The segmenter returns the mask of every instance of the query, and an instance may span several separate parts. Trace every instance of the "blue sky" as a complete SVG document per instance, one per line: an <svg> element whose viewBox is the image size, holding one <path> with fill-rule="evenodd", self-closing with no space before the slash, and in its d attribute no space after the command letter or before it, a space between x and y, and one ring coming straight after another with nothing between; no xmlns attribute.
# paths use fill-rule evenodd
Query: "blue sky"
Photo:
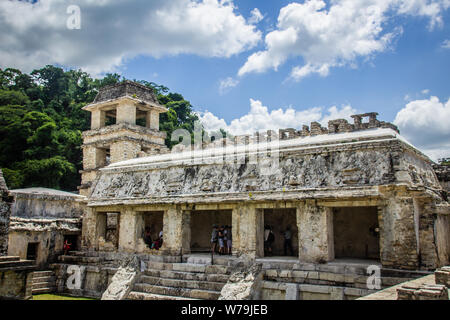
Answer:
<svg viewBox="0 0 450 320"><path fill-rule="evenodd" d="M127 78L154 81L184 95L200 113L205 126L210 129L223 127L238 134L247 131L290 126L299 128L311 121L319 121L325 124L332 117L347 117L354 112L378 111L381 120L395 122L407 139L434 158L450 156L450 89L450 0L351 0L263 1L175 0L168 3L162 0L144 1L105 0L103 6L86 0L75 1L41 0L35 3L13 0L0 3L0 67L20 67L26 72L49 63L86 70L95 76L117 71ZM66 7L74 3L80 8L81 22L79 29L67 30L66 21L70 14ZM220 87L225 78L232 85L226 88Z"/></svg>

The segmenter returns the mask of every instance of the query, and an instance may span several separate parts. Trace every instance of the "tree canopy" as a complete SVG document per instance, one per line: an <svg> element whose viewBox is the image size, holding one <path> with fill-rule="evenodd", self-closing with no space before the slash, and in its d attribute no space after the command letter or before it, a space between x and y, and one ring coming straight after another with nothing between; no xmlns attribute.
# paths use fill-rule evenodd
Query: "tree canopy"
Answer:
<svg viewBox="0 0 450 320"><path fill-rule="evenodd" d="M82 132L90 129L90 114L81 108L92 102L101 87L126 80L117 74L106 74L103 78L95 79L81 70L65 70L61 68L49 65L27 74L19 70L10 68L0 70L0 151L0 165L9 188L13 189L39 186L70 191L75 191L80 183L80 176L79 172L82 168ZM192 133L194 129L194 123L198 118L189 102L181 94L172 92L165 86L146 81L136 81L153 89L160 103L168 108L169 112L161 115L160 130L167 132L166 144L170 149L175 143L170 141L171 133L178 128L183 128Z"/></svg>

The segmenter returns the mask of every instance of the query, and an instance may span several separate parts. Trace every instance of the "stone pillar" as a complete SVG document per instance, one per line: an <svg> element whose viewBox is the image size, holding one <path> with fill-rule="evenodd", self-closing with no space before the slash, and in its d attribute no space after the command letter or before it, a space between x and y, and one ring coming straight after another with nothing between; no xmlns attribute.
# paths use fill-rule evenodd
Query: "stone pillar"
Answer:
<svg viewBox="0 0 450 320"><path fill-rule="evenodd" d="M386 199L386 205L378 208L379 218L378 216L380 231L380 248L381 264L386 267L413 270L418 268L418 261L416 233L416 228L414 218L414 205L412 196L406 192L406 187L396 188L389 187L385 188L380 187L379 189Z"/></svg>
<svg viewBox="0 0 450 320"><path fill-rule="evenodd" d="M128 103L126 104L121 104L117 107L116 118L116 122L117 124L122 123L126 123L134 125L136 124L136 106L133 104Z"/></svg>
<svg viewBox="0 0 450 320"><path fill-rule="evenodd" d="M263 239L264 235L263 224L263 209L257 209L254 204L239 204L232 212L232 226L233 248L233 254L238 256L244 254L254 257L264 257L264 252Z"/></svg>
<svg viewBox="0 0 450 320"><path fill-rule="evenodd" d="M301 262L321 263L331 261L334 259L334 246L332 209L330 208L317 206L315 200L308 200L304 203L300 204L297 208L297 218L299 246L299 258Z"/></svg>
<svg viewBox="0 0 450 320"><path fill-rule="evenodd" d="M425 200L423 201L419 201L419 240L420 248L419 246L420 262L420 267L426 270L435 270L439 265L436 242L437 236L435 232L435 227L437 216L435 203L430 199Z"/></svg>
<svg viewBox="0 0 450 320"><path fill-rule="evenodd" d="M140 231L138 227L138 214L130 208L126 208L121 211L120 215L119 230L119 250L124 251L131 252L135 252L137 247L138 233Z"/></svg>
<svg viewBox="0 0 450 320"><path fill-rule="evenodd" d="M159 131L159 112L155 110L151 110L146 113L146 127L154 130Z"/></svg>
<svg viewBox="0 0 450 320"><path fill-rule="evenodd" d="M84 215L82 221L82 246L83 250L92 249L98 249L98 232L97 219L98 217L96 211L90 207L86 207Z"/></svg>
<svg viewBox="0 0 450 320"><path fill-rule="evenodd" d="M103 111L98 109L91 111L91 129L94 130L99 129L105 126L106 115L105 111Z"/></svg>
<svg viewBox="0 0 450 320"><path fill-rule="evenodd" d="M163 245L161 249L168 255L177 255L190 252L190 211L184 211L178 206L173 206L168 209L164 211L163 222Z"/></svg>
<svg viewBox="0 0 450 320"><path fill-rule="evenodd" d="M110 163L114 163L131 159L137 158L138 154L141 150L141 146L138 142L128 141L118 141L111 144L110 151Z"/></svg>

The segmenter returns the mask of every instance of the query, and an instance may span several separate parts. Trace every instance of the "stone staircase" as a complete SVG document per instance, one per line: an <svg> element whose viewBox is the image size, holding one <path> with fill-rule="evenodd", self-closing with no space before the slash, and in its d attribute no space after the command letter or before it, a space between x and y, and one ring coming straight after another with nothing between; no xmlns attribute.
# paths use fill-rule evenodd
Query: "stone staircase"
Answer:
<svg viewBox="0 0 450 320"><path fill-rule="evenodd" d="M230 277L230 267L223 265L212 265L193 263L173 263L147 262L147 268L140 276L128 298L132 300L217 300L223 287Z"/></svg>
<svg viewBox="0 0 450 320"><path fill-rule="evenodd" d="M54 271L35 271L33 274L33 279L32 294L35 295L37 294L52 293L56 291L56 277Z"/></svg>

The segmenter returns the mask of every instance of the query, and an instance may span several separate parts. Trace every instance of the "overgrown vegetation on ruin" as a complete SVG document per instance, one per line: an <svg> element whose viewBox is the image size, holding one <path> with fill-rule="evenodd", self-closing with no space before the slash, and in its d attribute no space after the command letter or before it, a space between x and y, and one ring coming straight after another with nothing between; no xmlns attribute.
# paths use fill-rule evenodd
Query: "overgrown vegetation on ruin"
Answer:
<svg viewBox="0 0 450 320"><path fill-rule="evenodd" d="M99 88L125 80L117 74L109 74L99 79L94 79L88 74L80 70L65 71L61 68L49 65L43 68L27 74L15 69L0 69L0 149L0 166L10 189L40 186L70 191L74 191L80 183L80 176L79 172L82 168L82 132L90 129L90 115L81 108L93 101ZM191 105L181 94L170 92L167 87L146 81L138 81L154 90L161 104L168 108L169 112L161 115L160 129L167 132L166 144L170 147L174 144L170 140L171 133L178 128L184 128L193 133L194 123L198 118Z"/></svg>

